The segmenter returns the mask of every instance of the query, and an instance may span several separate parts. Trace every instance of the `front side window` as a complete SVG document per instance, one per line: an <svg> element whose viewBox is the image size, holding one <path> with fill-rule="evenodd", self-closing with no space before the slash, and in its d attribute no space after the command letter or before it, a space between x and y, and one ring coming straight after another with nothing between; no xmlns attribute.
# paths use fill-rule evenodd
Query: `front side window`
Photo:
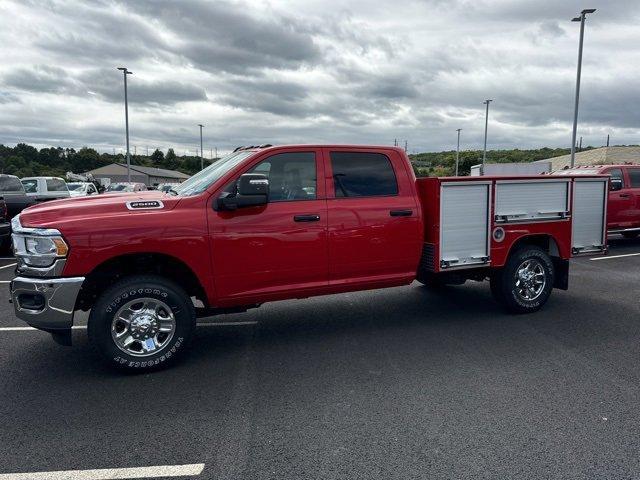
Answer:
<svg viewBox="0 0 640 480"><path fill-rule="evenodd" d="M347 197L393 196L398 194L398 186L394 171L389 158L385 155L377 153L351 152L331 152L330 156L333 173L335 196L340 198Z"/></svg>
<svg viewBox="0 0 640 480"><path fill-rule="evenodd" d="M35 180L22 180L22 184L26 193L37 193L37 180L33 179Z"/></svg>
<svg viewBox="0 0 640 480"><path fill-rule="evenodd" d="M628 171L630 182L631 188L640 188L640 169L636 168L629 168Z"/></svg>
<svg viewBox="0 0 640 480"><path fill-rule="evenodd" d="M68 190L66 184L63 180L55 178L51 179L46 179L46 181L47 191L51 192L53 191L57 192L66 191Z"/></svg>
<svg viewBox="0 0 640 480"><path fill-rule="evenodd" d="M315 152L293 152L273 155L256 165L250 172L264 174L269 178L269 202L284 201L307 200L316 199L316 167Z"/></svg>

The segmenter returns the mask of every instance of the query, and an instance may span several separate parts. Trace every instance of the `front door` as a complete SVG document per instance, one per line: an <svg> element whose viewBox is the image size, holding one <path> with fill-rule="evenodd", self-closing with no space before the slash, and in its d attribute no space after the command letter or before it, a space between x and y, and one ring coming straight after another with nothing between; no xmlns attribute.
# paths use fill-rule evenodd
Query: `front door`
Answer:
<svg viewBox="0 0 640 480"><path fill-rule="evenodd" d="M275 298L279 295L290 296L292 291L301 291L328 285L327 240L327 209L323 183L317 180L324 177L321 151L311 148L299 151L286 151L261 159L244 173L261 173L268 176L270 184L268 205L243 208L239 208L235 211L210 211L210 226L213 236L213 268L217 297L223 300L251 297L252 302L259 298Z"/></svg>

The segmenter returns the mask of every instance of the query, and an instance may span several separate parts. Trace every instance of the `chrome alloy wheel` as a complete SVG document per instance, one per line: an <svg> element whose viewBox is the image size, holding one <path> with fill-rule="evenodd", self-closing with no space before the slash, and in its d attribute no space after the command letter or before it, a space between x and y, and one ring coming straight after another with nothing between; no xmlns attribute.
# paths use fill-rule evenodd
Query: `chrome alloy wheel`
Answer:
<svg viewBox="0 0 640 480"><path fill-rule="evenodd" d="M517 269L515 275L515 291L520 298L527 301L531 301L536 299L543 293L547 280L547 276L543 265L540 261L530 258L521 263Z"/></svg>
<svg viewBox="0 0 640 480"><path fill-rule="evenodd" d="M113 319L111 329L112 338L119 349L130 355L138 357L147 357L155 354L164 349L170 342L174 335L176 328L175 317L170 307L162 301L152 298L139 298L128 302L119 309Z"/></svg>

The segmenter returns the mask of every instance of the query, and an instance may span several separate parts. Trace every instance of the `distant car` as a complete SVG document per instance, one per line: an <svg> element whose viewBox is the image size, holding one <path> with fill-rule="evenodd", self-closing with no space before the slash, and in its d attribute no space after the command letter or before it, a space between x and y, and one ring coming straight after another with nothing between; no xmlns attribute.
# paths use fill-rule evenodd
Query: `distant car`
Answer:
<svg viewBox="0 0 640 480"><path fill-rule="evenodd" d="M62 178L56 177L26 177L21 180L27 195L35 198L37 202L66 198L71 197L66 183Z"/></svg>
<svg viewBox="0 0 640 480"><path fill-rule="evenodd" d="M19 178L12 175L0 174L0 195L4 200L6 205L8 221L10 220L25 208L35 204L36 200L25 193L25 189Z"/></svg>
<svg viewBox="0 0 640 480"><path fill-rule="evenodd" d="M142 183L132 182L122 182L118 183L112 183L106 188L105 193L109 194L114 193L127 193L143 191L147 190L146 185Z"/></svg>
<svg viewBox="0 0 640 480"><path fill-rule="evenodd" d="M78 197L83 196L94 195L98 193L98 191L94 184L90 182L72 182L67 184L67 186L71 197Z"/></svg>
<svg viewBox="0 0 640 480"><path fill-rule="evenodd" d="M160 191L165 192L165 193L173 189L179 185L179 183L162 183L157 186L157 190Z"/></svg>

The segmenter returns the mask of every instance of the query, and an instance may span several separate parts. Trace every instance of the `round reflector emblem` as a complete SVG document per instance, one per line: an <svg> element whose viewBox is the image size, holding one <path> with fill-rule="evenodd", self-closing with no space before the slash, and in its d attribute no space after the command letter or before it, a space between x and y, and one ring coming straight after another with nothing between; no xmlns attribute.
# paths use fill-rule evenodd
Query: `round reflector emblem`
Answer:
<svg viewBox="0 0 640 480"><path fill-rule="evenodd" d="M503 228L501 227L495 227L493 231L492 236L494 241L498 242L502 242L504 240L505 236L505 232Z"/></svg>

